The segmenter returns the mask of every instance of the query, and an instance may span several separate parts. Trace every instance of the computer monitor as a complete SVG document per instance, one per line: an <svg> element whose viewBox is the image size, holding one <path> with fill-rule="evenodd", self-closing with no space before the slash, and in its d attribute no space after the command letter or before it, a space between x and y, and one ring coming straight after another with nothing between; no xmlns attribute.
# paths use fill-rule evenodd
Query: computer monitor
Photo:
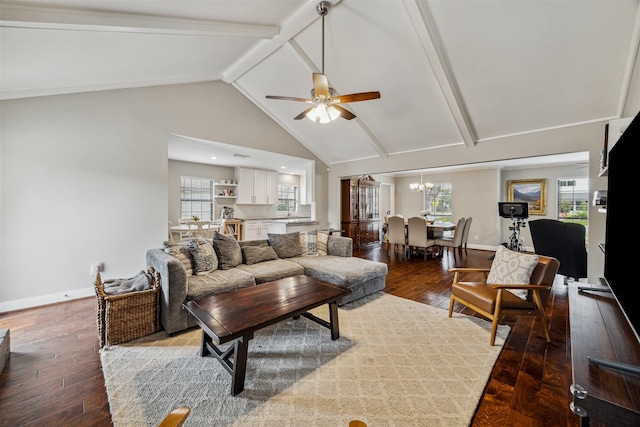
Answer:
<svg viewBox="0 0 640 427"><path fill-rule="evenodd" d="M524 202L498 202L499 215L504 218L522 218L520 219L528 218L529 214L529 208L528 203Z"/></svg>

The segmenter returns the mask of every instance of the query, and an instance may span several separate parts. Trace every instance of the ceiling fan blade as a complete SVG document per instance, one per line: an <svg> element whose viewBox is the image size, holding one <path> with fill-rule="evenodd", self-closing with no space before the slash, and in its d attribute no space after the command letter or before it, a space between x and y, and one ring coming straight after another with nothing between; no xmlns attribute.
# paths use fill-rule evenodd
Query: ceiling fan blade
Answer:
<svg viewBox="0 0 640 427"><path fill-rule="evenodd" d="M345 103L370 100L380 98L380 92L375 91L373 92L367 92L351 94L341 95L335 96L332 102L336 104L339 103Z"/></svg>
<svg viewBox="0 0 640 427"><path fill-rule="evenodd" d="M305 118L307 113L312 110L312 109L316 107L314 106L311 107L305 110L295 117L294 120L299 120Z"/></svg>
<svg viewBox="0 0 640 427"><path fill-rule="evenodd" d="M319 73L313 73L313 84L316 97L324 96L325 100L329 98L329 86L327 77L323 74Z"/></svg>
<svg viewBox="0 0 640 427"><path fill-rule="evenodd" d="M352 113L346 109L338 105L333 105L333 107L337 109L340 113L340 116L345 119L348 120L350 120L356 117L355 114Z"/></svg>
<svg viewBox="0 0 640 427"><path fill-rule="evenodd" d="M309 99L302 98L296 97L280 96L266 95L266 99L271 99L286 100L302 102L307 102L312 103L313 101Z"/></svg>

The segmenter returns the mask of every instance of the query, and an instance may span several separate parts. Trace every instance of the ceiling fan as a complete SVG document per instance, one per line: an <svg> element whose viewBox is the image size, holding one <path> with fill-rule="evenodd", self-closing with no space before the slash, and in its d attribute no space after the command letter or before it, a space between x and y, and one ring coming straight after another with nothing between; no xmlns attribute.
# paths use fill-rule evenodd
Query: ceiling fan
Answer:
<svg viewBox="0 0 640 427"><path fill-rule="evenodd" d="M327 77L324 73L324 19L332 5L327 1L322 1L316 5L316 10L318 14L322 16L322 73L313 73L313 88L311 91L311 99L284 96L266 95L267 99L289 100L314 104L314 105L305 110L295 117L294 120L299 120L306 117L315 122L323 123L328 123L340 117L350 120L356 117L353 113L343 107L339 104L377 99L381 97L379 91L357 93L342 95L337 95L334 89L329 86Z"/></svg>

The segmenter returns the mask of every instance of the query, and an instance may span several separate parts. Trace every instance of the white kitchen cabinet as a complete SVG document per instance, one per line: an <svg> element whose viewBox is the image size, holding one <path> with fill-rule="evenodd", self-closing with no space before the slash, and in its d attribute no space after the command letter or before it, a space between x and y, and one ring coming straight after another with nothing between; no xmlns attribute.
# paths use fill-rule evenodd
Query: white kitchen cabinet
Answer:
<svg viewBox="0 0 640 427"><path fill-rule="evenodd" d="M278 173L273 171L267 171L265 181L266 203L269 204L277 204L278 198Z"/></svg>
<svg viewBox="0 0 640 427"><path fill-rule="evenodd" d="M236 171L237 183L238 181L236 204L277 204L277 197L278 172L243 168L237 168Z"/></svg>
<svg viewBox="0 0 640 427"><path fill-rule="evenodd" d="M269 227L270 221L258 220L244 220L244 231L243 240L260 240L268 238Z"/></svg>
<svg viewBox="0 0 640 427"><path fill-rule="evenodd" d="M269 225L269 233L276 234L285 234L287 231L287 225L285 222L275 221L271 221Z"/></svg>

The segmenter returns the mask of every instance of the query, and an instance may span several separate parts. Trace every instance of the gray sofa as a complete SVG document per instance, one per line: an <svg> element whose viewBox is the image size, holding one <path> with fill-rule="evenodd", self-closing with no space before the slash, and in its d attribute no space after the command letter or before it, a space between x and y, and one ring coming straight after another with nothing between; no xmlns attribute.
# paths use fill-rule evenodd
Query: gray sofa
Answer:
<svg viewBox="0 0 640 427"><path fill-rule="evenodd" d="M236 245L223 235L214 235L213 246L216 260L214 269L209 263L206 270L196 272L196 264L187 245L149 249L146 255L147 265L152 267L159 273L161 281L160 316L162 326L170 335L197 325L182 307L184 302L291 276L303 274L351 289L352 293L341 300L339 306L385 288L388 266L384 263L352 257L352 238L318 234L324 242L318 242L318 252L306 250L314 245L306 247L305 233L290 233L286 235L269 235L269 239L237 242L242 252L242 261L235 265L238 260L230 262L223 245ZM293 253L291 247L292 239L299 239L300 251L293 244ZM282 239L288 239L289 248L278 244ZM233 256L237 256L237 247L231 250L236 251Z"/></svg>

